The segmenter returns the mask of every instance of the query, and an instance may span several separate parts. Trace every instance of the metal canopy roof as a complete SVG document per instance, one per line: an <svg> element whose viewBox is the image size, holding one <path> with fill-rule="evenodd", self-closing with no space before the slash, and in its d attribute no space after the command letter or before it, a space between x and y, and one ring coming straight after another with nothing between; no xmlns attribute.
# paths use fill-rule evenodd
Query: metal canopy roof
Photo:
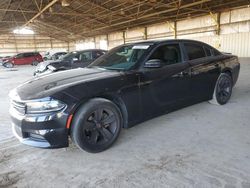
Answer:
<svg viewBox="0 0 250 188"><path fill-rule="evenodd" d="M11 33L13 29L24 26L27 26L33 29L36 33L67 41L103 34L107 34L113 31L120 31L125 30L128 28L147 25L167 21L175 21L209 14L211 12L215 13L216 12L226 11L235 8L249 6L250 0L67 0L70 6L62 6L62 0L0 0L0 34Z"/></svg>

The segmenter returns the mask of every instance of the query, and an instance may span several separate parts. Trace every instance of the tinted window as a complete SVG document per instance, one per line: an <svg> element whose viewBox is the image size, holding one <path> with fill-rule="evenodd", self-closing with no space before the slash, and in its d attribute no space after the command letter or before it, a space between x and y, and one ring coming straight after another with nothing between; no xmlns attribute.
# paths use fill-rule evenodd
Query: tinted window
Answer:
<svg viewBox="0 0 250 188"><path fill-rule="evenodd" d="M201 58L206 57L205 50L204 52L203 46L202 46L195 44L184 44L186 49L186 50L189 60L192 60Z"/></svg>
<svg viewBox="0 0 250 188"><path fill-rule="evenodd" d="M99 58L95 61L88 67L99 67L107 69L118 70L127 70L133 67L136 63L140 61L141 57L145 54L150 45L146 44L142 44L134 45L129 44L127 45L119 46L111 50L104 55Z"/></svg>
<svg viewBox="0 0 250 188"><path fill-rule="evenodd" d="M212 50L215 57L216 56L221 55L221 53L217 50L213 49L215 50Z"/></svg>
<svg viewBox="0 0 250 188"><path fill-rule="evenodd" d="M23 57L30 57L34 56L34 53L25 53L24 52Z"/></svg>
<svg viewBox="0 0 250 188"><path fill-rule="evenodd" d="M206 56L212 56L212 50L210 48L204 47L206 54Z"/></svg>
<svg viewBox="0 0 250 188"><path fill-rule="evenodd" d="M19 58L23 58L23 54L18 54L14 57Z"/></svg>
<svg viewBox="0 0 250 188"><path fill-rule="evenodd" d="M167 44L169 45L164 45L157 48L150 57L149 59L158 59L163 60L161 61L167 65L173 64L181 62L181 57L180 48L178 44Z"/></svg>
<svg viewBox="0 0 250 188"><path fill-rule="evenodd" d="M85 62L83 61L88 61L92 60L92 56L90 51L86 52L83 52L79 54L79 59L78 57L79 60Z"/></svg>

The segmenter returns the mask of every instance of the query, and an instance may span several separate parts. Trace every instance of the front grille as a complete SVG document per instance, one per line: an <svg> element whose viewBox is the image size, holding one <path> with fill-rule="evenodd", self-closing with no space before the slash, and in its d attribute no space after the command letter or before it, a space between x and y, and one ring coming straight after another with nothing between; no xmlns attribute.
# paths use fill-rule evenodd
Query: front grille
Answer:
<svg viewBox="0 0 250 188"><path fill-rule="evenodd" d="M12 107L19 113L24 115L26 111L26 108L25 103L21 102L19 102L12 100L11 103Z"/></svg>

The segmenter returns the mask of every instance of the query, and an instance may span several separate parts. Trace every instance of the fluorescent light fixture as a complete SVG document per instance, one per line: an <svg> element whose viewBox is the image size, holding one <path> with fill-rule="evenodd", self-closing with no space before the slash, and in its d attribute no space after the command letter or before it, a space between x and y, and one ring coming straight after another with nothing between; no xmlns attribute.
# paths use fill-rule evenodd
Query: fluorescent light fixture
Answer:
<svg viewBox="0 0 250 188"><path fill-rule="evenodd" d="M17 29L13 30L13 33L16 34L34 34L34 31L30 29L26 28L20 28L22 29Z"/></svg>

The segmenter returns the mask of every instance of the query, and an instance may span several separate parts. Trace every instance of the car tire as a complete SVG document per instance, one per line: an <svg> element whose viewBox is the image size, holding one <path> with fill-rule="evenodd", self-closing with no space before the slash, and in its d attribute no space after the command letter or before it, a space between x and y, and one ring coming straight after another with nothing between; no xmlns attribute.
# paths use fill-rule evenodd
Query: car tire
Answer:
<svg viewBox="0 0 250 188"><path fill-rule="evenodd" d="M79 108L75 114L71 126L71 137L73 142L81 149L91 153L96 153L101 152L109 148L115 142L119 135L121 130L122 124L122 117L121 113L119 109L115 104L110 101L106 99L100 98L96 98L90 100L81 106Z"/></svg>
<svg viewBox="0 0 250 188"><path fill-rule="evenodd" d="M37 61L35 61L31 63L32 66L36 66L40 63Z"/></svg>
<svg viewBox="0 0 250 188"><path fill-rule="evenodd" d="M15 65L11 62L7 62L3 64L4 67L9 68L13 68L14 66Z"/></svg>
<svg viewBox="0 0 250 188"><path fill-rule="evenodd" d="M217 80L214 91L213 95L213 99L209 101L209 102L213 104L222 105L226 104L229 100L231 96L232 92L233 85L232 78L229 74L225 73L222 73Z"/></svg>

